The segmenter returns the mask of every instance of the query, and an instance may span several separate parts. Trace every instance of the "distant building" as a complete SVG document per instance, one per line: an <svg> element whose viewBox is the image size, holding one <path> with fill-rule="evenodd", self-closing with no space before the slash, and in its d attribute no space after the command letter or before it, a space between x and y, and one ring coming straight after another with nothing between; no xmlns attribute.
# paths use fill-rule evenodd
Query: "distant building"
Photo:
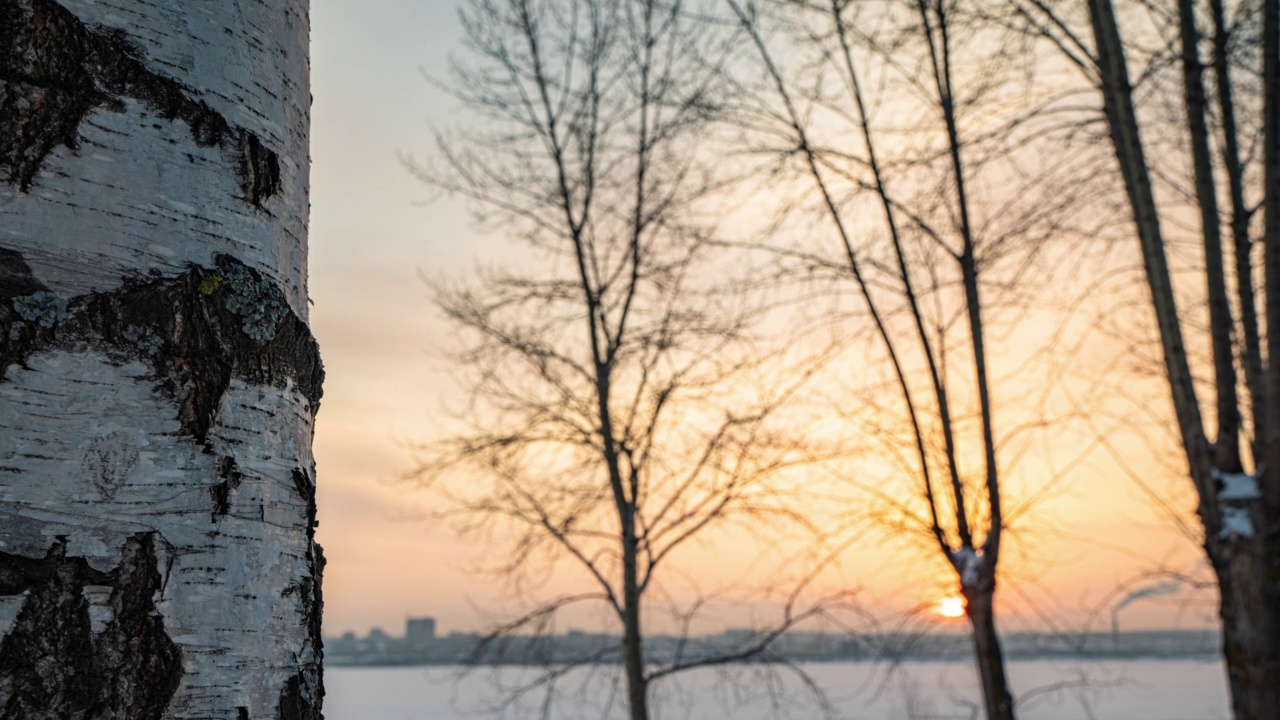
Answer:
<svg viewBox="0 0 1280 720"><path fill-rule="evenodd" d="M423 650L429 647L435 639L436 629L436 620L431 617L423 617L419 618L409 618L406 623L406 640L408 647L412 650Z"/></svg>

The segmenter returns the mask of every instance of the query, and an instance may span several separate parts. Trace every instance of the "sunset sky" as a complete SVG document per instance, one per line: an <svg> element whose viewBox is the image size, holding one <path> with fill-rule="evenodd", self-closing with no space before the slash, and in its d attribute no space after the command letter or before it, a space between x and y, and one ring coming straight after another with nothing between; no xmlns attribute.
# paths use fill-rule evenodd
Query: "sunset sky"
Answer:
<svg viewBox="0 0 1280 720"><path fill-rule="evenodd" d="M438 348L448 347L448 330L430 304L422 276L456 276L510 252L506 237L474 233L462 202L445 198L424 204L432 195L403 168L396 154L431 155L433 125L448 125L459 117L455 101L428 83L422 73L443 78L448 55L458 50L456 10L449 0L315 0L312 5L313 144L310 287L313 329L320 342L328 376L315 441L319 477L320 537L329 561L325 574L326 635L380 626L399 634L407 615L434 615L442 631L479 629L483 621L472 605L484 607L498 595L494 585L464 572L477 548L418 518L429 499L397 479L413 464L412 442L426 438L440 425L442 403L457 396ZM1097 451L1073 468L1058 488L1016 532L1013 548L1001 561L1006 573L1001 591L1007 629L1045 628L1044 611L1065 628L1078 627L1087 613L1123 583L1159 566L1191 573L1200 561L1195 544L1178 533L1106 452ZM936 551L923 557L899 544L878 541L857 546L843 570L851 583L863 587L868 608L888 618L914 607L933 607L947 589L947 575ZM1189 605L1187 593L1136 603L1122 615L1124 627L1201 626L1205 604ZM1168 474L1175 462L1155 463L1145 450L1125 446L1134 470L1171 501L1188 508L1189 481ZM750 557L749 546L707 548L701 561L709 567ZM1014 474L1009 490L1024 497L1036 491L1030 479ZM1152 391L1150 402L1157 412L1165 412L1167 397Z"/></svg>

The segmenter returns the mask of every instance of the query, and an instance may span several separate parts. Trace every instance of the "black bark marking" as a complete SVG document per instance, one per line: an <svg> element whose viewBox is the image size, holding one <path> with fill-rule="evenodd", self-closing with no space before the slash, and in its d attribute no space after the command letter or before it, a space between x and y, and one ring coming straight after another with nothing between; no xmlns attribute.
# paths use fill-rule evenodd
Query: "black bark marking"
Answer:
<svg viewBox="0 0 1280 720"><path fill-rule="evenodd" d="M25 296L48 290L47 286L37 280L33 272L21 254L15 251L0 247L0 304L0 313L10 312L6 302L15 297Z"/></svg>
<svg viewBox="0 0 1280 720"><path fill-rule="evenodd" d="M323 572L327 561L324 555L322 546L312 540L309 545L308 554L309 576L301 584L301 596L304 613L303 621L308 630L308 634L314 653L315 660L312 670L317 678L316 682L323 696L323 685L319 679L322 673L323 642L322 629L323 594Z"/></svg>
<svg viewBox="0 0 1280 720"><path fill-rule="evenodd" d="M243 189L249 201L254 205L260 207L265 200L275 194L280 189L280 167L277 155L265 147L257 136L247 131L241 129L239 146L240 152L239 172Z"/></svg>
<svg viewBox="0 0 1280 720"><path fill-rule="evenodd" d="M77 685L94 676L94 657L88 603L82 592L87 582L84 572L85 563L68 562L65 556L66 538L60 538L35 570L27 589L28 594L10 632L0 644L0 716L7 718L71 717L87 714L97 699L97 692L81 692Z"/></svg>
<svg viewBox="0 0 1280 720"><path fill-rule="evenodd" d="M8 367L22 364L35 352L51 348L75 349L91 345L124 358L140 358L151 366L157 389L175 400L183 432L204 443L233 377L252 384L282 387L290 384L308 400L312 414L318 409L324 373L317 344L305 322L290 310L278 287L241 262L227 256L217 256L215 268L192 267L176 277L138 279L110 292L94 293L67 299L65 315L47 326L21 320L15 308L26 296L0 302L0 383L5 382Z"/></svg>
<svg viewBox="0 0 1280 720"><path fill-rule="evenodd" d="M161 584L153 533L133 536L126 543L121 562L115 571L116 581L110 600L112 618L101 635L95 639L100 698L99 707L106 711L99 716L135 720L160 720L177 689L183 674L181 651L167 634L161 617L153 602Z"/></svg>
<svg viewBox="0 0 1280 720"><path fill-rule="evenodd" d="M319 691L319 698L311 694L316 691L308 685L315 680L308 679L305 673L301 672L289 679L281 692L278 710L278 720L323 720L319 699L323 696L323 692Z"/></svg>
<svg viewBox="0 0 1280 720"><path fill-rule="evenodd" d="M127 539L120 564L109 574L96 571L82 558L66 557L66 539L60 537L43 559L31 559L0 553L0 567L5 579L0 594L28 593L11 632L0 643L0 718L72 718L128 720L160 720L173 697L183 673L181 652L168 636L153 601L160 584L153 534L143 533ZM90 585L113 587L109 603L112 617L101 634L93 635L84 588Z"/></svg>
<svg viewBox="0 0 1280 720"><path fill-rule="evenodd" d="M99 106L122 112L121 97L142 101L164 120L186 122L194 142L203 147L218 147L232 155L246 200L258 207L280 189L279 158L252 132L234 126L182 84L147 69L140 50L119 30L91 29L55 0L0 0L0 97L0 165L8 182L27 192L50 153L59 145L76 150L79 144L79 128L87 116Z"/></svg>
<svg viewBox="0 0 1280 720"><path fill-rule="evenodd" d="M100 585L111 585L111 576L91 567L84 558L75 557L65 558L65 538L60 538L48 552L45 558L31 558L0 551L0 596L8 596L17 595L48 583L60 569L68 567L75 577L84 579L85 584Z"/></svg>
<svg viewBox="0 0 1280 720"><path fill-rule="evenodd" d="M298 676L290 680L282 692L279 717L284 720L321 718L320 711L323 699L323 650L322 617L323 605L322 584L323 572L326 562L322 548L314 539L315 528L318 524L316 499L315 470L313 463L309 473L299 466L292 471L292 478L297 492L307 507L307 533L310 540L307 557L309 573L296 584L285 588L281 597L289 597L296 593L301 613L300 621L307 630L308 641L313 651L313 660L300 666Z"/></svg>
<svg viewBox="0 0 1280 720"><path fill-rule="evenodd" d="M293 483L300 497L307 505L307 531L309 539L314 539L314 529L318 526L315 484L310 474L300 468L295 468L292 472Z"/></svg>
<svg viewBox="0 0 1280 720"><path fill-rule="evenodd" d="M237 465L234 457L226 456L219 459L217 472L221 480L211 488L211 494L213 501L213 509L211 521L216 522L218 518L226 515L230 512L232 492L239 487L243 476L237 469Z"/></svg>
<svg viewBox="0 0 1280 720"><path fill-rule="evenodd" d="M47 293L48 288L36 278L32 270L21 253L0 246L0 383L7 365L6 356L11 355L20 338L24 321L13 301L18 298L29 298L40 293ZM5 18L0 14L0 21Z"/></svg>
<svg viewBox="0 0 1280 720"><path fill-rule="evenodd" d="M324 695L323 680L323 658L322 617L323 607L322 584L323 572L326 562L321 546L313 541L309 545L308 555L309 573L298 585L287 587L281 595L287 597L296 593L302 613L300 621L308 630L308 641L312 648L312 661L300 664L298 674L289 679L281 691L277 716L278 720L323 720L322 709Z"/></svg>

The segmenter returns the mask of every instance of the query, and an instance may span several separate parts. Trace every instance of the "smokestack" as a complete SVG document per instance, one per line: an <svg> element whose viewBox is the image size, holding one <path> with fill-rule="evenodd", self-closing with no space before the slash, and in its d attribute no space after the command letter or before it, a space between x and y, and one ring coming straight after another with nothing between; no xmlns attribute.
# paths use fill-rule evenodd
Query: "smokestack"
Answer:
<svg viewBox="0 0 1280 720"><path fill-rule="evenodd" d="M1113 648L1118 649L1119 645L1119 628L1118 619L1120 610L1139 600L1153 597L1157 597L1175 594L1182 588L1182 581L1176 579L1153 584L1130 592L1114 605L1111 612L1112 636Z"/></svg>

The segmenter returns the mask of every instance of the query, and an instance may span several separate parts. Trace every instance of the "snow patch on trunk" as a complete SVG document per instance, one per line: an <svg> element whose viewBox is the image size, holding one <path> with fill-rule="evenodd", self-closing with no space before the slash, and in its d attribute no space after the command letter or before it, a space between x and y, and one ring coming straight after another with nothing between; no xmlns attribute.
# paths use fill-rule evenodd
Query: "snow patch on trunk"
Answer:
<svg viewBox="0 0 1280 720"><path fill-rule="evenodd" d="M969 588L976 587L979 581L983 560L983 556L972 548L965 547L952 552L951 556L953 564L960 573L962 587Z"/></svg>
<svg viewBox="0 0 1280 720"><path fill-rule="evenodd" d="M1224 539L1229 539L1234 537L1249 538L1254 537L1254 528L1248 509L1224 505L1220 507L1221 527L1218 536Z"/></svg>
<svg viewBox="0 0 1280 720"><path fill-rule="evenodd" d="M1210 474L1219 485L1217 497L1219 501L1247 501L1260 499L1262 495L1258 480L1259 474L1237 473L1224 473L1213 467Z"/></svg>
<svg viewBox="0 0 1280 720"><path fill-rule="evenodd" d="M1248 505L1262 498L1262 492L1258 481L1261 473L1224 473L1213 467L1210 474L1217 485L1217 497L1221 526L1217 536L1222 539L1243 538L1252 538L1255 532Z"/></svg>

